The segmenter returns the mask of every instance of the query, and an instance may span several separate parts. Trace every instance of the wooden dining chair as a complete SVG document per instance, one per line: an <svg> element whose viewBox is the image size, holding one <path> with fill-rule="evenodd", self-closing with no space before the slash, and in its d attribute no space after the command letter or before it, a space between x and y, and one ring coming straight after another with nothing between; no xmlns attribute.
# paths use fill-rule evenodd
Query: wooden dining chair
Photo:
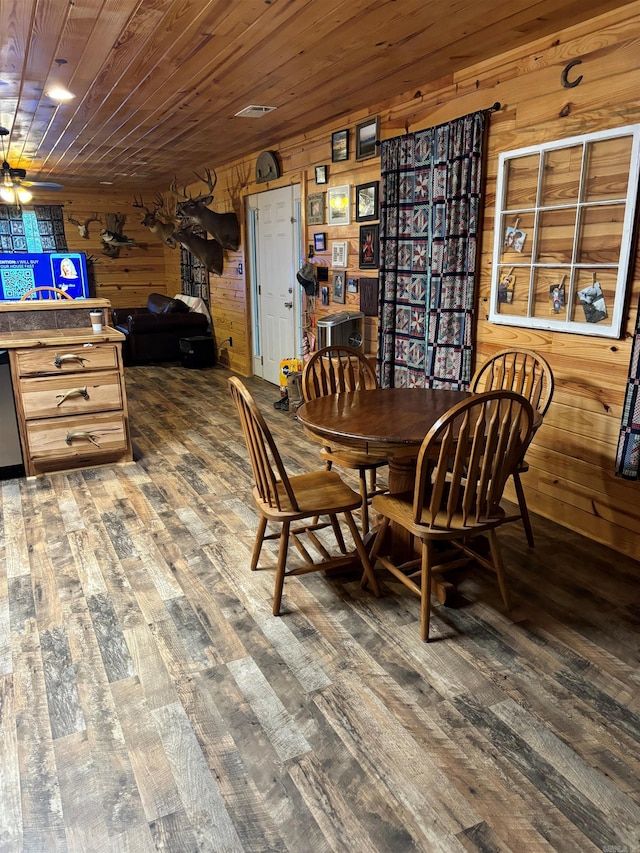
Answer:
<svg viewBox="0 0 640 853"><path fill-rule="evenodd" d="M305 401L346 391L373 389L378 387L376 373L365 356L352 347L335 345L323 348L314 353L304 367L302 378L302 392ZM361 528L364 536L369 532L369 505L374 495L385 491L377 486L377 470L388 464L388 459L380 455L336 447L323 444L321 455L325 460L328 471L335 464L347 469L356 470L359 476L359 488L362 502L361 513Z"/></svg>
<svg viewBox="0 0 640 853"><path fill-rule="evenodd" d="M426 642L429 636L430 602L433 576L469 561L469 557L496 573L505 608L509 609L510 604L496 530L507 518L501 503L505 483L522 457L532 428L533 410L528 401L513 391L492 391L471 397L453 406L427 433L419 451L414 489L410 493L380 495L373 498L373 507L382 517L370 554L372 566L378 561L392 574L421 599L421 637ZM380 553L390 522L401 526L421 543L420 556L400 563ZM436 546L448 542L466 556L454 562ZM489 540L489 554L479 553L474 547L480 534L486 534ZM363 574L362 585L367 586L368 578Z"/></svg>
<svg viewBox="0 0 640 853"><path fill-rule="evenodd" d="M53 300L63 299L72 300L73 298L65 291L59 288L52 286L38 286L30 289L21 296L20 301L55 299Z"/></svg>
<svg viewBox="0 0 640 853"><path fill-rule="evenodd" d="M514 348L499 351L479 368L472 378L469 391L475 392L502 389L515 391L526 397L534 409L534 426L531 439L540 426L552 400L554 385L553 373L547 361L539 354L531 350ZM521 480L521 475L527 472L529 467L524 457L512 474L519 507L519 512L510 516L509 521L522 520L529 546L534 548L534 537L524 491Z"/></svg>
<svg viewBox="0 0 640 853"><path fill-rule="evenodd" d="M248 390L237 377L230 377L229 384L231 395L237 407L255 479L253 498L261 515L251 560L251 571L256 569L264 541L279 538L279 548L275 580L273 615L279 615L285 577L353 564L357 557L375 594L379 596L379 589L367 551L351 512L360 506L360 496L345 483L336 472L325 470L293 476L287 474L269 428ZM332 527L340 555L332 556L316 534L320 529ZM304 560L304 565L287 569L287 555L290 542L294 545ZM343 517L354 541L356 552L347 553L338 517ZM315 563L302 537L320 554L322 559ZM280 525L279 533L266 534L268 522ZM318 517L327 515L330 522L319 522ZM311 519L310 523L296 524Z"/></svg>

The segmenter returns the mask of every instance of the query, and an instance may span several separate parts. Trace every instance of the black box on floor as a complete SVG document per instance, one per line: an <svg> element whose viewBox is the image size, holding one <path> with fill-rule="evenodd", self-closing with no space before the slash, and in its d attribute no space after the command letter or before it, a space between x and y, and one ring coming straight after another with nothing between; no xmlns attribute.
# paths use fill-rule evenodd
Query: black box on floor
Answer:
<svg viewBox="0 0 640 853"><path fill-rule="evenodd" d="M216 360L215 347L213 337L205 336L193 336L195 337L181 338L179 341L181 362L183 367L197 369L215 366Z"/></svg>

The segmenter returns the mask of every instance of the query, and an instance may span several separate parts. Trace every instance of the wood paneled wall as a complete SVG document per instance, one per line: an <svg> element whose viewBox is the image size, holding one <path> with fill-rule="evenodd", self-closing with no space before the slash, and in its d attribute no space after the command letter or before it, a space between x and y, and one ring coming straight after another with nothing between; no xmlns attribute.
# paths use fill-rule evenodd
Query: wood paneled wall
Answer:
<svg viewBox="0 0 640 853"><path fill-rule="evenodd" d="M65 232L70 250L83 252L93 259L93 271L97 297L109 299L113 307L131 307L145 305L149 294L155 291L172 295L180 291L179 251L169 249L140 224L145 212L133 207L133 193L126 194L104 187L90 189L53 191L34 188L34 203L62 205L65 219ZM136 240L137 246L120 250L119 257L112 259L102 254L101 229L105 228L107 213L121 213L126 217L122 233ZM77 227L68 221L68 216L82 222L95 212L102 221L89 223L89 239L82 239Z"/></svg>
<svg viewBox="0 0 640 853"><path fill-rule="evenodd" d="M528 456L532 468L523 480L531 509L631 556L640 554L640 484L614 477L614 462L630 355L630 340L640 296L640 262L637 257L630 287L623 338L615 340L489 324L487 317L491 272L497 159L500 151L640 121L640 77L637 54L640 20L635 3L607 15L501 55L458 74L384 104L376 104L373 90L369 115L380 115L382 139L430 126L500 102L501 110L491 115L488 139L487 174L477 325L477 362L481 362L502 347L516 345L540 350L550 362L557 380L554 402ZM215 209L241 211L245 195L300 182L303 195L343 184L355 185L379 178L379 160L331 162L330 143L332 131L349 127L353 153L353 129L365 115L358 112L309 135L295 137L279 149L283 177L269 184L254 183L255 158L218 168ZM141 304L152 289L174 294L179 288L178 253L153 245L129 199L89 192L68 194L65 210L73 215L118 208L128 213L125 230L148 247L123 251L118 261L101 260L95 271L99 295L109 297L114 305ZM223 277L211 277L211 306L217 342L232 336L233 347L224 346L220 357L243 376L251 373L250 313L244 227L242 244L237 253L227 253ZM358 269L358 232L352 191L351 226L305 226L306 244L312 244L314 231L327 231L328 252L313 259L330 267L331 240L349 241L349 266L344 277L372 276ZM575 58L580 60L581 85L567 90L561 86L561 71ZM91 242L73 238L74 226L68 226L69 246L86 251L92 246L100 259L98 231L94 223ZM359 296L348 294L346 305L318 306L319 314L359 306ZM328 163L329 185L315 185L314 166ZM375 331L369 323L368 340L375 341Z"/></svg>
<svg viewBox="0 0 640 853"><path fill-rule="evenodd" d="M477 359L479 363L501 348L513 345L533 348L547 356L556 377L556 390L552 406L529 454L531 470L524 478L530 509L632 556L640 554L640 484L614 477L615 455L630 357L630 340L640 296L640 262L637 257L629 289L624 335L618 340L494 325L487 320L491 272L497 159L500 151L640 121L640 77L637 54L640 20L635 4L548 38L533 41L525 48L504 53L461 74L441 79L440 85L399 97L393 103L377 104L372 96L371 114L380 115L382 139L433 125L500 102L501 110L491 115L488 139L487 174L477 325ZM356 162L352 154L347 162L335 164L330 161L330 132L346 127L352 131L363 115L354 114L309 136L297 137L279 150L284 176L271 184L256 186L252 181L254 163L233 164L226 177L232 183L233 167L252 175L243 191L254 192L300 181L304 195L342 184L356 185L379 177L379 161ZM234 335L229 366L241 373L251 373L248 297L243 276L212 279L212 307L219 338ZM369 276L357 266L357 234L353 195L350 227L306 226L307 245L313 242L313 231L326 231L329 239L349 240L349 277ZM560 76L567 63L578 58L583 81L573 89L562 88ZM314 165L329 165L329 185L315 185ZM358 296L348 295L346 307L358 308ZM218 168L218 188L225 185L224 170ZM314 258L330 267L330 254ZM343 306L331 304L328 311L343 310ZM239 351L246 341L246 352Z"/></svg>

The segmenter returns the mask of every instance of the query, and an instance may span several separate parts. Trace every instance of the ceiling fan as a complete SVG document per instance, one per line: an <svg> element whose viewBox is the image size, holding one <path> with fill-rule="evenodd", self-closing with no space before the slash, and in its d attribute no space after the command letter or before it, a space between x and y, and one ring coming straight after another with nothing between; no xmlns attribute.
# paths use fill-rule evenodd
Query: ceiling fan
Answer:
<svg viewBox="0 0 640 853"><path fill-rule="evenodd" d="M6 159L4 143L4 137L10 134L8 128L0 127L0 137L2 141L2 166L0 170L0 198L9 203L28 203L32 197L28 187L38 187L56 190L62 189L62 184L52 182L26 181L26 170L22 168L12 167Z"/></svg>

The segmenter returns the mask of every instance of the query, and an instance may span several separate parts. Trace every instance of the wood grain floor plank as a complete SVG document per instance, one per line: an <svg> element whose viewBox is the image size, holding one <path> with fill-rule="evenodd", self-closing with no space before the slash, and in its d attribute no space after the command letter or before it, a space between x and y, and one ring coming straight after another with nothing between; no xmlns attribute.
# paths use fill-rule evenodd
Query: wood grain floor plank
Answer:
<svg viewBox="0 0 640 853"><path fill-rule="evenodd" d="M20 773L16 719L16 712L13 687L13 676L3 674L0 678L0 849L18 849L22 838L23 820L20 796Z"/></svg>
<svg viewBox="0 0 640 853"><path fill-rule="evenodd" d="M230 851L242 851L243 846L210 771L181 704L176 704L152 711L165 751L171 766L176 785L181 796L184 809L189 816L198 842L198 849L205 851Z"/></svg>
<svg viewBox="0 0 640 853"><path fill-rule="evenodd" d="M169 364L126 369L136 462L0 482L0 851L4 853L220 850L290 853L317 851L539 853L602 853L607 846L634 850L640 803L638 563L534 516L536 548L528 549L521 525L506 525L500 532L515 608L505 614L494 576L471 568L458 572L461 607L433 606L432 643L419 639L419 601L387 578L381 599L360 588L358 572L315 573L285 581L282 615L274 619L271 608L277 543L266 543L258 572L248 570L257 523L247 451L227 387L226 368L191 371ZM306 438L292 414L273 410L274 387L255 379L247 380L292 474L320 468L317 446Z"/></svg>

